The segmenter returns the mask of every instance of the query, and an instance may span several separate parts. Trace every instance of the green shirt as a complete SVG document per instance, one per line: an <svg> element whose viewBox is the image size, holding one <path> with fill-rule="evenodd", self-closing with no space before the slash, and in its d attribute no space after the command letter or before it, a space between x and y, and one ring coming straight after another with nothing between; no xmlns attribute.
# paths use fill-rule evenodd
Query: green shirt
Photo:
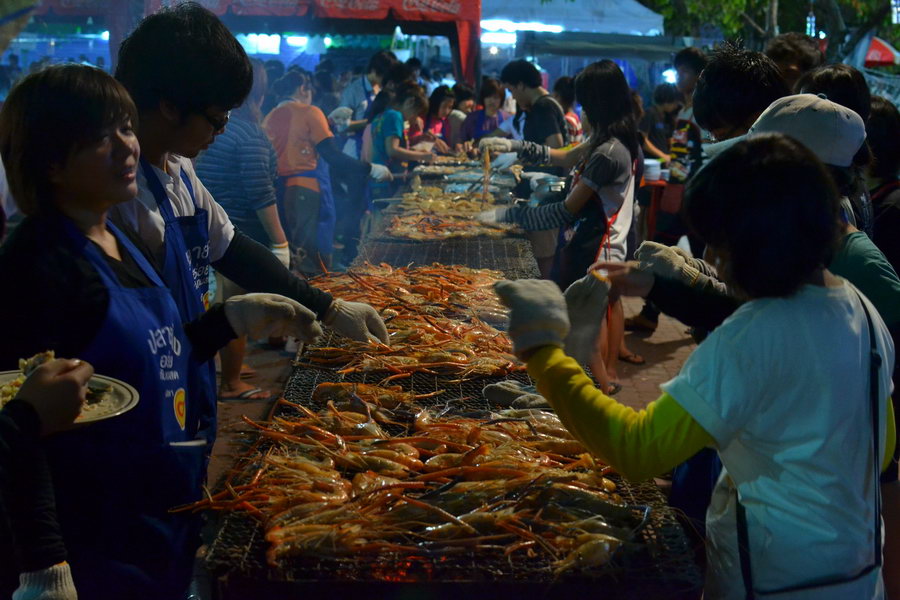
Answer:
<svg viewBox="0 0 900 600"><path fill-rule="evenodd" d="M886 258L865 233L858 231L844 236L841 240L839 249L828 268L834 274L850 281L869 299L879 312L886 325L892 329L900 324L900 279Z"/></svg>

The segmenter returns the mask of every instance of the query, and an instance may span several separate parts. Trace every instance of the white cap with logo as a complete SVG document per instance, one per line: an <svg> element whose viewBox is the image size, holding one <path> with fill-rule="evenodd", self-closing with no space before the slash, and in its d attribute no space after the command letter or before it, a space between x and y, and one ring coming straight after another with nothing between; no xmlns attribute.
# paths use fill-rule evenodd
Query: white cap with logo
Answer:
<svg viewBox="0 0 900 600"><path fill-rule="evenodd" d="M865 124L860 116L854 111L831 101L823 94L799 94L781 98L773 102L760 116L747 132L747 137L762 133L781 133L796 139L814 153L825 164L841 167L848 167L852 165L854 157L866 139Z"/></svg>

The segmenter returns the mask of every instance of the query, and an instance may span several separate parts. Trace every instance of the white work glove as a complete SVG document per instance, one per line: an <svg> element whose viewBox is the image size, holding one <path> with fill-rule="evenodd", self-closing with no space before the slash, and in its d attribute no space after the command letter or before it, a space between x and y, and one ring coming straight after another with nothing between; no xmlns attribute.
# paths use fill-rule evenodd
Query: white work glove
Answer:
<svg viewBox="0 0 900 600"><path fill-rule="evenodd" d="M543 172L536 172L526 171L521 174L522 179L528 180L532 191L536 191L542 184L546 180L550 180L554 181L560 179L558 178Z"/></svg>
<svg viewBox="0 0 900 600"><path fill-rule="evenodd" d="M306 343L312 342L323 333L314 313L294 300L277 294L261 293L252 293L232 297L225 301L224 306L225 315L232 328L239 337L245 335L253 339L292 336Z"/></svg>
<svg viewBox="0 0 900 600"><path fill-rule="evenodd" d="M284 242L283 244L271 244L269 248L275 256L286 268L290 268L291 253L288 242Z"/></svg>
<svg viewBox="0 0 900 600"><path fill-rule="evenodd" d="M635 253L635 258L639 263L639 268L659 276L681 281L690 286L694 285L700 276L700 271L687 261L685 253L676 247L671 247L651 241L647 241L642 243Z"/></svg>
<svg viewBox="0 0 900 600"><path fill-rule="evenodd" d="M393 178L392 174L389 168L384 165L373 163L372 162L369 177L376 182L382 182L391 181Z"/></svg>
<svg viewBox="0 0 900 600"><path fill-rule="evenodd" d="M608 304L609 282L601 279L590 273L569 286L564 293L571 329L565 340L565 352L583 364L589 363L594 351L595 344Z"/></svg>
<svg viewBox="0 0 900 600"><path fill-rule="evenodd" d="M479 142L479 150L483 152L487 151L504 153L511 152L517 152L522 146L521 141L507 138L497 137L484 137Z"/></svg>
<svg viewBox="0 0 900 600"><path fill-rule="evenodd" d="M495 283L494 288L502 303L510 309L508 333L512 341L514 353L520 358L529 351L550 345L562 348L570 327L565 300L557 285L551 281L530 279L513 281L506 280Z"/></svg>
<svg viewBox="0 0 900 600"><path fill-rule="evenodd" d="M357 341L367 341L388 344L389 340L387 329L381 317L374 308L365 303L353 302L336 299L326 313L323 322L340 334Z"/></svg>
<svg viewBox="0 0 900 600"><path fill-rule="evenodd" d="M352 118L353 112L349 107L339 107L330 112L327 118L335 125L335 133L340 133L346 130Z"/></svg>
<svg viewBox="0 0 900 600"><path fill-rule="evenodd" d="M77 600L77 593L71 575L69 564L64 562L48 568L37 571L21 573L19 586L12 595L12 600Z"/></svg>
<svg viewBox="0 0 900 600"><path fill-rule="evenodd" d="M542 395L538 394L534 386L530 386L516 380L506 380L488 385L483 388L483 397L496 406L516 408L550 408L550 404Z"/></svg>
<svg viewBox="0 0 900 600"><path fill-rule="evenodd" d="M518 158L517 154L514 152L507 152L499 155L494 159L492 159L491 167L498 170L507 169L512 166L517 162Z"/></svg>
<svg viewBox="0 0 900 600"><path fill-rule="evenodd" d="M506 216L509 211L509 207L498 207L498 208L487 210L476 215L476 220L481 223L490 224L494 224L506 222Z"/></svg>

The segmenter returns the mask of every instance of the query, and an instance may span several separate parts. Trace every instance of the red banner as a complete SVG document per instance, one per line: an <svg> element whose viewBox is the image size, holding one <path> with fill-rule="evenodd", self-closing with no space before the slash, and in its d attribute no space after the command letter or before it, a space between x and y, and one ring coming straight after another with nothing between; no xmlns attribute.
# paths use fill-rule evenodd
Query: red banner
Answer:
<svg viewBox="0 0 900 600"><path fill-rule="evenodd" d="M94 16L105 15L116 0L43 0L33 12L37 15L44 15L52 12L53 14L71 16Z"/></svg>
<svg viewBox="0 0 900 600"><path fill-rule="evenodd" d="M398 21L455 22L459 44L459 59L464 78L471 84L475 84L476 63L479 55L481 6L481 0L199 0L199 3L217 15L231 14L243 16L306 16L311 10L314 16L322 18L345 19L394 19ZM147 14L155 12L162 7L177 4L180 0L144 0ZM111 0L50 0L50 2L93 3L109 2Z"/></svg>
<svg viewBox="0 0 900 600"><path fill-rule="evenodd" d="M439 21L480 20L480 1L476 0L199 0L200 4L218 15L222 15L229 11L234 15L257 16L303 16L313 7L315 16L333 18L385 19L392 11L394 17L400 20L423 21ZM177 4L180 0L146 0L147 12L154 12L165 6ZM74 4L108 4L109 0L45 0L45 4L69 3Z"/></svg>

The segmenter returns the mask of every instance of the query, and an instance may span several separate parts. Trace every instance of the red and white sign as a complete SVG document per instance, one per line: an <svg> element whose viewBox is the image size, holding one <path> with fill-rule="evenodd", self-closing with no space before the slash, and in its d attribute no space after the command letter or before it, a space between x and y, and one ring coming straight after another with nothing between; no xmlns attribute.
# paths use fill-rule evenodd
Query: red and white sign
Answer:
<svg viewBox="0 0 900 600"><path fill-rule="evenodd" d="M878 37L873 37L866 54L864 64L866 67L887 66L900 64L900 52L884 40Z"/></svg>

